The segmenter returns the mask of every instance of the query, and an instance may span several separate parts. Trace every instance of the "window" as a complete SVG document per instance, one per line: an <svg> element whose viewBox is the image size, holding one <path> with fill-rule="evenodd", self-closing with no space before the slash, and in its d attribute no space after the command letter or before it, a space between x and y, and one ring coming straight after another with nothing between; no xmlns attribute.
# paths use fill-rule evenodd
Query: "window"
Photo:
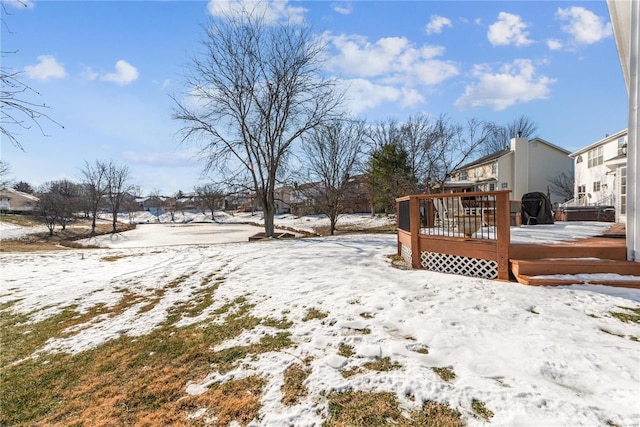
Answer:
<svg viewBox="0 0 640 427"><path fill-rule="evenodd" d="M584 198L586 194L586 185L580 185L577 187L578 199Z"/></svg>
<svg viewBox="0 0 640 427"><path fill-rule="evenodd" d="M468 172L466 171L464 171L460 173L460 180L467 180L468 178Z"/></svg>
<svg viewBox="0 0 640 427"><path fill-rule="evenodd" d="M479 172L477 168L473 171L474 178L478 178L479 174Z"/></svg>
<svg viewBox="0 0 640 427"><path fill-rule="evenodd" d="M583 162L583 158L581 155L576 158L576 163L581 163Z"/></svg>
<svg viewBox="0 0 640 427"><path fill-rule="evenodd" d="M603 162L603 148L604 147L600 146L598 147L593 149L588 152L588 168L591 168L602 164Z"/></svg>
<svg viewBox="0 0 640 427"><path fill-rule="evenodd" d="M593 191L595 192L599 192L601 189L601 183L600 181L597 181L593 182Z"/></svg>
<svg viewBox="0 0 640 427"><path fill-rule="evenodd" d="M497 166L498 168L497 162L493 162L495 163L492 163L491 167L491 171L492 175L496 175L497 173Z"/></svg>
<svg viewBox="0 0 640 427"><path fill-rule="evenodd" d="M620 214L626 215L626 198L627 180L626 182L627 176L627 168L623 166L620 170Z"/></svg>
<svg viewBox="0 0 640 427"><path fill-rule="evenodd" d="M507 182L503 182L502 184L501 182L501 189L508 189L508 184Z"/></svg>
<svg viewBox="0 0 640 427"><path fill-rule="evenodd" d="M626 155L627 144L624 137L622 137L618 139L618 155Z"/></svg>
<svg viewBox="0 0 640 427"><path fill-rule="evenodd" d="M490 183L489 186L489 191L495 191L495 183Z"/></svg>

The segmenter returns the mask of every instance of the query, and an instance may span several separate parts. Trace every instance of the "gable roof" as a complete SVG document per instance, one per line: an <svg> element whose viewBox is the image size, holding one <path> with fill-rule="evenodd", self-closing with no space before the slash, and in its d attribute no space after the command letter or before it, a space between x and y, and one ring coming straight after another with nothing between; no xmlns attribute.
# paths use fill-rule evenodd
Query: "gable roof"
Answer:
<svg viewBox="0 0 640 427"><path fill-rule="evenodd" d="M38 202L39 198L35 196L28 193L26 193L10 188L2 188L4 189L0 189L0 196L7 197L8 195L13 196L21 197L24 199L34 202Z"/></svg>
<svg viewBox="0 0 640 427"><path fill-rule="evenodd" d="M509 148L508 148L484 156L471 162L461 166L455 171L466 169L475 166L491 162L491 161L496 160L512 152Z"/></svg>
<svg viewBox="0 0 640 427"><path fill-rule="evenodd" d="M512 152L513 151L509 147L504 149L482 157L478 159L466 164L461 166L454 171L458 171L466 169L472 167L488 163L498 159ZM534 142L542 143L565 154L566 156L570 155L570 151L567 150L549 142L541 138L537 137L527 141L529 145Z"/></svg>
<svg viewBox="0 0 640 427"><path fill-rule="evenodd" d="M590 150L599 146L615 140L629 133L627 128L617 132L611 135L606 136L603 138L597 141L568 155L573 158L574 158L581 154L582 154Z"/></svg>

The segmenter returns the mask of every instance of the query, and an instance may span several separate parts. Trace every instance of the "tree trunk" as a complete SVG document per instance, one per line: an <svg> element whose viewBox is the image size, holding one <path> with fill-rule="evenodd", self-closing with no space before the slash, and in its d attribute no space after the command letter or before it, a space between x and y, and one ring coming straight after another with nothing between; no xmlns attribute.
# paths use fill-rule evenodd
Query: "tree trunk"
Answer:
<svg viewBox="0 0 640 427"><path fill-rule="evenodd" d="M92 217L91 234L90 234L92 237L95 236L96 232L96 217L94 214Z"/></svg>
<svg viewBox="0 0 640 427"><path fill-rule="evenodd" d="M334 236L336 227L337 220L337 216L336 216L332 214L330 217L330 235Z"/></svg>

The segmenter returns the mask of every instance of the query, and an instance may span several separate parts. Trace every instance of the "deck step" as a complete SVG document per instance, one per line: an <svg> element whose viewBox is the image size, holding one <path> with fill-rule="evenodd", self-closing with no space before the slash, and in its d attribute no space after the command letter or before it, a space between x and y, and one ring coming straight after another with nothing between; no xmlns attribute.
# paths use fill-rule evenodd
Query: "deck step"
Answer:
<svg viewBox="0 0 640 427"><path fill-rule="evenodd" d="M564 244L512 244L510 247L510 258L515 259L565 258L593 258L608 259L624 261L627 259L627 249L624 239L600 238L593 238Z"/></svg>
<svg viewBox="0 0 640 427"><path fill-rule="evenodd" d="M537 286L565 286L579 284L601 285L617 287L640 289L640 277L636 276L637 280L629 280L627 276L621 276L618 278L603 278L601 277L587 278L576 275L573 279L570 275L554 278L546 278L542 277L521 275L522 276L516 276L517 282L524 285Z"/></svg>
<svg viewBox="0 0 640 427"><path fill-rule="evenodd" d="M604 284L612 286L619 286L640 288L640 263L627 261L589 258L564 259L552 258L530 259L510 260L511 270L516 279L520 283L530 285L560 285L574 283L581 283ZM551 278L537 276L561 276ZM583 275L594 275L594 277L586 277Z"/></svg>

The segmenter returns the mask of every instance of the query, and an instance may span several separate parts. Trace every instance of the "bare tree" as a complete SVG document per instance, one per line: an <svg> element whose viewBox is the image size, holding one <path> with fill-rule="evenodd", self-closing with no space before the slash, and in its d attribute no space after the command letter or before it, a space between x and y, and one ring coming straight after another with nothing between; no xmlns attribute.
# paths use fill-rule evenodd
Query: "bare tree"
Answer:
<svg viewBox="0 0 640 427"><path fill-rule="evenodd" d="M108 164L97 160L93 165L85 161L85 165L81 172L83 176L83 180L85 203L92 221L91 230L91 236L95 236L97 214L104 202L103 198L107 195L108 189L107 179L108 169Z"/></svg>
<svg viewBox="0 0 640 427"><path fill-rule="evenodd" d="M491 138L495 130L493 123L478 120L474 118L468 119L464 125L452 122L443 116L438 121L434 129L434 134L435 138L431 153L433 161L432 181L442 188L445 181L449 179L452 172L459 168L471 159L478 150L487 140Z"/></svg>
<svg viewBox="0 0 640 427"><path fill-rule="evenodd" d="M549 191L562 197L567 201L574 197L574 188L575 180L574 175L566 172L561 172L549 178Z"/></svg>
<svg viewBox="0 0 640 427"><path fill-rule="evenodd" d="M112 216L112 233L117 233L117 222L118 214L121 210L124 199L131 188L129 183L130 173L129 169L127 165L119 165L113 161L111 161L106 165L104 166L106 170L106 195Z"/></svg>
<svg viewBox="0 0 640 427"><path fill-rule="evenodd" d="M0 65L0 133L6 136L15 147L24 150L18 138L19 136L15 129L28 130L34 125L40 129L41 133L45 135L44 131L40 123L43 119L51 122L63 128L64 127L54 120L45 112L49 106L28 100L29 95L41 96L42 95L20 79L22 72ZM0 16L2 16L1 23L6 26L5 16L10 15L6 8L5 2L0 3L1 11ZM8 55L14 53L1 50L0 55L3 59ZM26 3L18 2L27 7ZM0 64L6 63L4 59Z"/></svg>
<svg viewBox="0 0 640 427"><path fill-rule="evenodd" d="M204 142L201 153L206 160L206 170L226 170L236 183L245 185L254 192L263 209L265 236L274 236L275 187L284 170L293 145L303 134L331 118L331 114L340 104L341 98L335 92L335 81L324 78L321 72L322 55L324 47L307 26L288 23L268 23L263 14L256 13L257 8L218 20L212 20L202 44L204 51L202 55L192 58L186 83L191 89L189 98L178 102L173 117L184 122L182 133L183 140L194 139Z"/></svg>
<svg viewBox="0 0 640 427"><path fill-rule="evenodd" d="M321 190L316 199L316 205L321 213L326 214L330 221L330 235L334 234L339 216L342 212L344 196L349 184L350 179L359 165L361 155L363 151L366 130L364 122L356 120L336 120L328 124L320 126L311 131L307 137L303 138L304 144L305 159L310 171L311 177L321 182Z"/></svg>
<svg viewBox="0 0 640 427"><path fill-rule="evenodd" d="M224 194L220 187L214 183L208 183L194 188L195 193L203 213L204 214L207 209L211 212L211 218L215 221L214 211L218 208L220 203L224 199Z"/></svg>
<svg viewBox="0 0 640 427"><path fill-rule="evenodd" d="M174 196L170 196L165 198L162 203L162 206L164 211L169 213L171 222L175 222L175 214L178 208L177 198L175 194Z"/></svg>
<svg viewBox="0 0 640 427"><path fill-rule="evenodd" d="M66 225L74 220L80 194L80 186L76 183L64 179L49 183L49 192L55 195L60 205L58 212L59 214L57 220L61 226L63 231L66 229Z"/></svg>
<svg viewBox="0 0 640 427"><path fill-rule="evenodd" d="M64 232L68 223L73 220L76 203L79 192L79 186L71 181L65 180L47 182L39 188L37 208L39 215L46 225L49 231L49 236L53 235L56 224L60 225Z"/></svg>
<svg viewBox="0 0 640 427"><path fill-rule="evenodd" d="M537 124L525 116L521 116L509 122L506 126L495 126L493 132L482 146L482 154L486 155L495 153L509 148L510 140L517 137L533 138L537 129Z"/></svg>

